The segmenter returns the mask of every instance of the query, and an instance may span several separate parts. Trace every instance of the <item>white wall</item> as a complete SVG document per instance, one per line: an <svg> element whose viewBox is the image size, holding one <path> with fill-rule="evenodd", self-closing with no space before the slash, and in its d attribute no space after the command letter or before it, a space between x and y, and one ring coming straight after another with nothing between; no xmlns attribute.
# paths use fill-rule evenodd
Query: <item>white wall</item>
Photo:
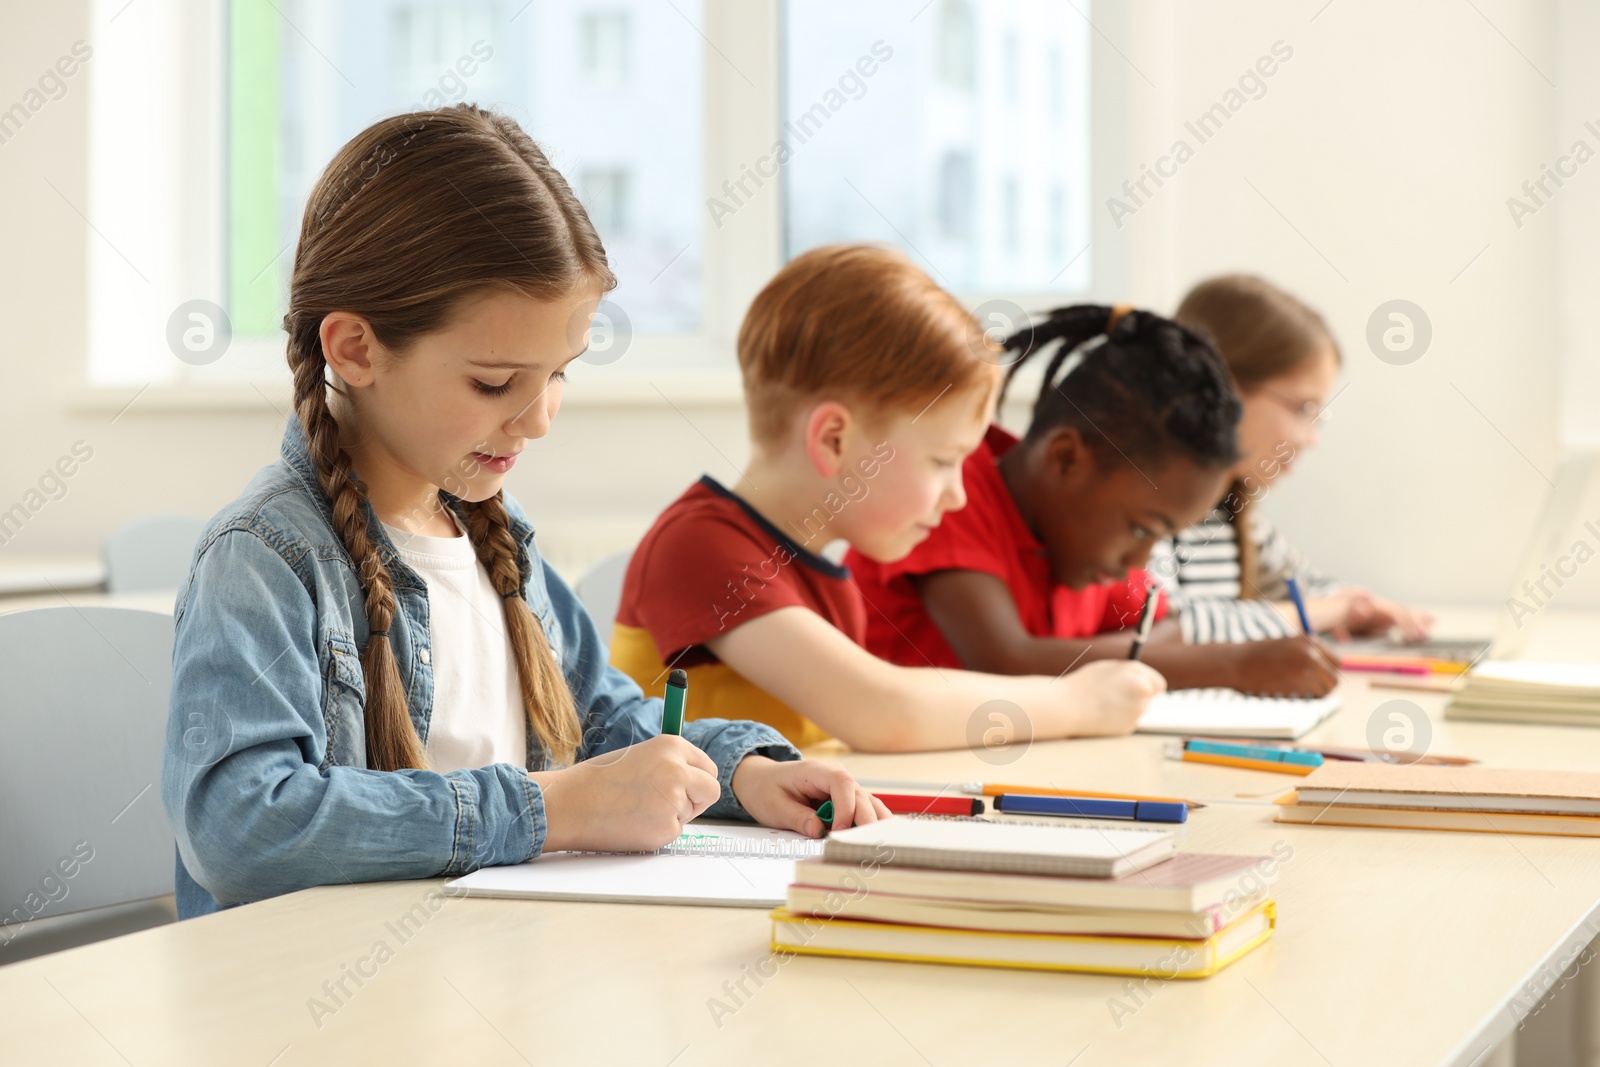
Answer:
<svg viewBox="0 0 1600 1067"><path fill-rule="evenodd" d="M1266 502L1266 510L1316 562L1335 574L1403 596L1442 603L1501 600L1541 501L1557 454L1558 305L1555 248L1566 200L1514 228L1504 201L1554 153L1561 84L1593 56L1593 30L1570 47L1573 63L1557 72L1555 4L1496 2L1453 2L1306 1L1144 6L1147 37L1129 56L1156 85L1131 81L1143 112L1130 152L1150 162L1278 39L1294 52L1266 82L1266 95L1248 102L1121 231L1133 243L1134 299L1171 310L1190 284L1212 273L1243 268L1265 274L1322 310L1342 344L1348 388L1333 404L1319 446ZM1397 297L1420 304L1433 323L1432 347L1414 364L1394 367L1377 359L1365 341L1367 318L1379 304Z"/></svg>
<svg viewBox="0 0 1600 1067"><path fill-rule="evenodd" d="M1157 157L1277 39L1294 48L1293 58L1120 230L1104 225L1102 255L1127 261L1131 300L1170 310L1189 283L1215 271L1244 268L1263 272L1322 308L1343 344L1349 388L1334 404L1321 446L1265 505L1312 557L1333 572L1409 598L1490 604L1501 598L1546 486L1538 470L1553 474L1561 418L1576 433L1600 404L1557 385L1562 368L1586 396L1596 381L1580 286L1599 269L1577 232L1562 236L1563 220L1595 216L1600 162L1516 230L1504 202L1575 136L1597 32L1573 1L1385 4L1372 0L1229 3L1144 3L1093 12L1140 74L1128 69L1127 174ZM94 446L94 457L3 551L91 550L114 524L152 509L215 512L276 452L284 419L268 397L218 410L177 410L149 395L124 413L83 408L66 389L84 363L86 222L69 206L86 203L86 97L81 74L0 150L0 312L6 327L0 354L0 511L10 506L79 438ZM586 404L577 382L550 438L536 444L509 484L549 530L607 517L609 531L633 530L703 471L729 479L746 455L742 414L729 390L662 383L674 403ZM5 106L77 39L95 40L84 2L38 5L6 0L0 46L0 104ZM1422 305L1434 324L1432 348L1412 366L1384 365L1365 346L1365 322L1377 304L1400 296ZM1097 36L1095 63L1125 65ZM652 354L641 342L623 362L644 369Z"/></svg>

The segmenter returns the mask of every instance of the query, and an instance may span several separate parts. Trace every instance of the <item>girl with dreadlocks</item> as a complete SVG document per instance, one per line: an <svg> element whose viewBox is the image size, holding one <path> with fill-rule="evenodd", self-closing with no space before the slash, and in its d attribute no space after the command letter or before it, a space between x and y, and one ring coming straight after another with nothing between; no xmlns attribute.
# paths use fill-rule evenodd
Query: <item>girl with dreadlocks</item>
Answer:
<svg viewBox="0 0 1600 1067"><path fill-rule="evenodd" d="M340 150L311 192L302 221L285 320L295 403L278 459L204 530L176 606L174 663L161 792L177 841L177 902L181 918L321 884L446 876L562 850L642 851L668 844L694 816L743 817L820 836L817 802L832 799L834 825L873 821L883 809L840 768L807 761L770 726L705 718L663 735L662 705L611 666L597 628L563 580L540 559L527 515L502 486L519 453L548 432L561 400L565 368L582 352L600 296L615 283L599 239L575 195L532 140L509 118L466 105L380 120Z"/></svg>
<svg viewBox="0 0 1600 1067"><path fill-rule="evenodd" d="M995 424L965 463L966 509L951 513L907 558L885 565L853 553L846 559L869 603L868 648L895 663L925 663L998 673L1058 675L1097 658L1126 657L1150 579L1143 570L1156 543L1203 517L1223 494L1238 456L1235 430L1242 411L1225 367L1207 340L1181 325L1146 311L1083 304L1058 310L1005 342L1013 360L1005 384L1038 352L1052 352L1030 426L1020 440ZM1142 658L1165 676L1171 688L1221 686L1259 693L1322 695L1337 683L1329 652L1315 640L1299 637L1203 647L1184 644L1174 619L1159 621Z"/></svg>

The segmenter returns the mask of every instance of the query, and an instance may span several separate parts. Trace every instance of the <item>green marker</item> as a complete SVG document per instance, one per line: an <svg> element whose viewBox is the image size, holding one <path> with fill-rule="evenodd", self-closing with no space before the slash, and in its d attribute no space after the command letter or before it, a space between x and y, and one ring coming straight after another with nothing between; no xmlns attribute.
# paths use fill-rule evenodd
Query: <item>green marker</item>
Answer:
<svg viewBox="0 0 1600 1067"><path fill-rule="evenodd" d="M817 810L816 813L820 821L826 826L831 826L834 815L833 801L829 800L822 803Z"/></svg>
<svg viewBox="0 0 1600 1067"><path fill-rule="evenodd" d="M683 726L687 687L687 675L683 669L674 669L670 672L665 691L662 727L662 734L681 735Z"/></svg>

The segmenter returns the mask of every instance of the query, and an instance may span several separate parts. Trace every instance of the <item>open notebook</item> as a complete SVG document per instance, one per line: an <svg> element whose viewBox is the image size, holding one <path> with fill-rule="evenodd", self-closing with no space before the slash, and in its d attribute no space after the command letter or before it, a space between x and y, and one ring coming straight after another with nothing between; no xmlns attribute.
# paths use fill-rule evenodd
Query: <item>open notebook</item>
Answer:
<svg viewBox="0 0 1600 1067"><path fill-rule="evenodd" d="M823 843L794 832L733 823L691 823L675 842L653 853L609 853L561 852L546 854L519 865L484 868L448 883L445 888L473 896L626 903L650 903L772 908L784 904L788 885L794 880L795 860L821 855Z"/></svg>
<svg viewBox="0 0 1600 1067"><path fill-rule="evenodd" d="M1274 739L1296 739L1308 733L1338 709L1341 700L1334 694L1312 699L1249 696L1230 689L1213 688L1181 690L1161 694L1154 698L1138 723L1137 731L1147 733Z"/></svg>

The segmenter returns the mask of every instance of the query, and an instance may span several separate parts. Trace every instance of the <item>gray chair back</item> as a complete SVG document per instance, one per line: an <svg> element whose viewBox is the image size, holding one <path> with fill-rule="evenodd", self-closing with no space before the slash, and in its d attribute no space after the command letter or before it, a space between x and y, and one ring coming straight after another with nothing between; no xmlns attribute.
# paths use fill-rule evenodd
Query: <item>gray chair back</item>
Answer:
<svg viewBox="0 0 1600 1067"><path fill-rule="evenodd" d="M629 549L608 555L595 563L579 578L574 590L588 612L594 620L603 640L609 643L614 619L620 603L623 581L633 550Z"/></svg>
<svg viewBox="0 0 1600 1067"><path fill-rule="evenodd" d="M174 623L170 613L102 606L34 608L0 616L0 820L0 963L6 962L3 945L31 920L168 895L174 888L174 839L160 799L160 773L170 694Z"/></svg>
<svg viewBox="0 0 1600 1067"><path fill-rule="evenodd" d="M112 532L103 545L108 593L125 593L157 591L179 588L187 577L195 546L206 523L204 518L186 515L159 514L144 517L125 523Z"/></svg>

